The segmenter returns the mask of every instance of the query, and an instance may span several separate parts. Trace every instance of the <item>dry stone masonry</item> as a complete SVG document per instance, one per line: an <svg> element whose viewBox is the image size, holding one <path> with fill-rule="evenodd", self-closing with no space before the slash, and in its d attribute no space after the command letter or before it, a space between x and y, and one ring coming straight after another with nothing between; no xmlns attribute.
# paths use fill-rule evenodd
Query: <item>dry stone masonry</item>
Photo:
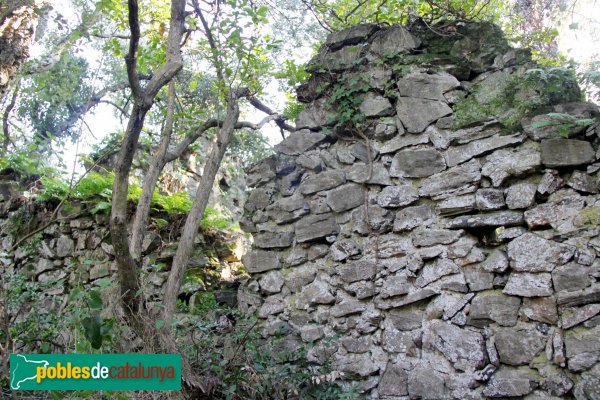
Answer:
<svg viewBox="0 0 600 400"><path fill-rule="evenodd" d="M356 382L364 398L385 399L577 398L600 399L600 219L598 126L570 122L598 117L598 107L584 102L572 77L561 69L543 69L532 63L527 51L509 47L496 26L468 23L437 32L422 26L382 28L367 24L332 34L310 65L312 78L298 89L299 99L307 104L297 120L299 129L276 147L277 153L248 170L249 195L242 227L254 235L254 245L243 261L251 276L237 296L241 305L263 319L265 336L288 331L290 348L308 343L310 360L343 372L346 380ZM560 113L563 122L543 123ZM348 118L349 110L357 117L354 121Z"/></svg>

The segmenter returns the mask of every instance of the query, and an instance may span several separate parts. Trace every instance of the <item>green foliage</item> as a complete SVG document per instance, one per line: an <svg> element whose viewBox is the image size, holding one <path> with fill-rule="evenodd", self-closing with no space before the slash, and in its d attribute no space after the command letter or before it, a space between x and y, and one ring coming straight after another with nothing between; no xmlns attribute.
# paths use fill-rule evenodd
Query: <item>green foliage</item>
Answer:
<svg viewBox="0 0 600 400"><path fill-rule="evenodd" d="M405 24L412 19L420 17L431 24L442 20L449 21L498 20L506 9L506 2L501 0L447 0L443 1L433 0L426 1L400 0L378 1L367 1L355 2L344 0L326 0L324 1L307 1L311 9L322 24L333 30L340 30L361 23L375 23L387 25L400 24Z"/></svg>
<svg viewBox="0 0 600 400"><path fill-rule="evenodd" d="M54 167L48 166L43 159L33 156L30 151L19 150L0 157L0 173L15 172L23 177L38 176L55 177L60 175L60 170Z"/></svg>
<svg viewBox="0 0 600 400"><path fill-rule="evenodd" d="M201 224L201 229L206 230L215 229L222 230L233 229L236 227L236 223L232 219L231 217L225 215L221 212L207 205Z"/></svg>
<svg viewBox="0 0 600 400"><path fill-rule="evenodd" d="M536 68L525 71L525 86L534 90L540 95L542 102L549 104L556 104L562 102L576 101L581 100L581 95L576 78L575 72L572 68L556 67Z"/></svg>
<svg viewBox="0 0 600 400"><path fill-rule="evenodd" d="M297 339L281 332L279 336L266 340L262 339L256 317L246 315L231 309L217 309L207 313L208 317L196 319L192 325L184 329L178 329L178 334L183 338L193 333L195 339L185 350L194 367L213 377L214 386L211 395L215 399L358 399L358 395L351 387L342 385L339 380L344 375L337 371L331 371L329 365L318 366L308 362L306 355L309 348L299 344ZM219 320L230 319L235 323L232 331L227 330L221 334Z"/></svg>
<svg viewBox="0 0 600 400"><path fill-rule="evenodd" d="M595 122L595 118L578 118L572 115L563 113L550 113L546 114L547 119L532 122L532 128L539 128L548 126L552 126L556 127L561 135L567 139L572 129L578 127L585 127L593 125Z"/></svg>
<svg viewBox="0 0 600 400"><path fill-rule="evenodd" d="M350 76L346 75L341 77L333 86L331 95L327 101L326 106L330 109L337 111L337 122L333 128L338 131L353 131L361 128L365 121L365 117L359 108L363 100L362 95L368 92L370 88L367 76L363 74Z"/></svg>
<svg viewBox="0 0 600 400"><path fill-rule="evenodd" d="M470 90L470 95L464 99L459 100L454 106L455 118L455 125L458 129L480 121L496 118L509 130L517 129L520 125L521 119L526 115L538 109L563 102L572 102L580 99L580 92L572 70L552 67L553 68L538 68L527 70L522 76L503 73L497 73L478 83Z"/></svg>
<svg viewBox="0 0 600 400"><path fill-rule="evenodd" d="M73 124L79 114L79 110L83 109L88 101L92 90L87 81L87 77L91 75L88 69L87 61L83 58L65 53L61 58L50 70L33 75L29 80L24 81L21 95L22 99L18 108L18 114L30 122L36 136L36 140L41 142L54 138L69 137L76 134L73 128Z"/></svg>
<svg viewBox="0 0 600 400"><path fill-rule="evenodd" d="M273 148L269 144L266 138L260 131L248 130L238 130L233 136L226 152L226 156L237 159L241 164L242 168L246 168L258 161L263 159L273 154Z"/></svg>
<svg viewBox="0 0 600 400"><path fill-rule="evenodd" d="M294 100L288 100L283 110L282 115L289 120L294 121L295 121L303 110L304 110L305 104Z"/></svg>
<svg viewBox="0 0 600 400"><path fill-rule="evenodd" d="M157 191L155 191L152 197L152 204L156 210L161 210L166 212L170 214L175 214L186 213L190 211L192 204L192 202L187 193L183 192L176 193L172 195L166 196L161 194Z"/></svg>
<svg viewBox="0 0 600 400"><path fill-rule="evenodd" d="M579 75L580 80L585 88L589 99L592 100L600 101L600 61L596 61L587 66L583 68L583 71Z"/></svg>

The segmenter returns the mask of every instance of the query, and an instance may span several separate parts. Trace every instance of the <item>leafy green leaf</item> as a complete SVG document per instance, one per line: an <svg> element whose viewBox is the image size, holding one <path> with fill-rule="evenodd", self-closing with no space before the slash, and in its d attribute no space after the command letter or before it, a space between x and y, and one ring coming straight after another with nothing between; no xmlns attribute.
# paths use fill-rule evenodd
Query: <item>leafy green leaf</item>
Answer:
<svg viewBox="0 0 600 400"><path fill-rule="evenodd" d="M102 346L103 338L101 330L102 324L102 319L98 314L93 316L84 318L81 322L84 329L84 333L86 338L94 349L98 349Z"/></svg>
<svg viewBox="0 0 600 400"><path fill-rule="evenodd" d="M95 290L90 290L89 295L88 305L91 309L96 310L102 309L103 303L101 296L99 292Z"/></svg>

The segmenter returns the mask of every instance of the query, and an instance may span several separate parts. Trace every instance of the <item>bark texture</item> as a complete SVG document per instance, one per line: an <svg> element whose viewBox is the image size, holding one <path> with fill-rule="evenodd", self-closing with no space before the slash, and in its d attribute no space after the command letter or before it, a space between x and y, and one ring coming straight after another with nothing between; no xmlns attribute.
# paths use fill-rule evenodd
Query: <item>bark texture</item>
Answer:
<svg viewBox="0 0 600 400"><path fill-rule="evenodd" d="M13 1L4 6L0 6L0 99L3 97L11 81L12 81L20 67L26 60L29 56L30 47L34 40L38 18L31 1Z"/></svg>

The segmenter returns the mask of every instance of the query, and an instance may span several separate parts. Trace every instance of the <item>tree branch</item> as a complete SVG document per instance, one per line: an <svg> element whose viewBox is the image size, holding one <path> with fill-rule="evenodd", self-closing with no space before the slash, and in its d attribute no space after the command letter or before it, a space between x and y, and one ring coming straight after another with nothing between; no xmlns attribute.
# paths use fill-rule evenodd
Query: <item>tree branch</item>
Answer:
<svg viewBox="0 0 600 400"><path fill-rule="evenodd" d="M15 106L19 91L20 87L20 80L17 80L15 86L10 102L5 110L3 114L3 135L4 135L2 147L2 154L6 154L9 145L12 141L10 136L9 125L9 117L11 112Z"/></svg>
<svg viewBox="0 0 600 400"><path fill-rule="evenodd" d="M128 0L129 15L128 20L131 33L129 44L129 51L125 58L128 78L134 97L141 99L143 96L143 90L140 84L139 78L137 74L137 55L140 37L139 15L138 0Z"/></svg>
<svg viewBox="0 0 600 400"><path fill-rule="evenodd" d="M183 60L181 52L181 40L185 31L185 0L173 0L171 3L171 13L168 38L166 48L166 62L152 78L146 87L144 96L144 104L151 105L160 89L172 80L175 75L183 68Z"/></svg>
<svg viewBox="0 0 600 400"><path fill-rule="evenodd" d="M212 31L207 22L199 5L197 0L192 1L194 9L199 18L204 29L204 33L209 43L210 48L218 79L221 83L225 82L222 69L223 65L220 58L217 45L213 35Z"/></svg>

